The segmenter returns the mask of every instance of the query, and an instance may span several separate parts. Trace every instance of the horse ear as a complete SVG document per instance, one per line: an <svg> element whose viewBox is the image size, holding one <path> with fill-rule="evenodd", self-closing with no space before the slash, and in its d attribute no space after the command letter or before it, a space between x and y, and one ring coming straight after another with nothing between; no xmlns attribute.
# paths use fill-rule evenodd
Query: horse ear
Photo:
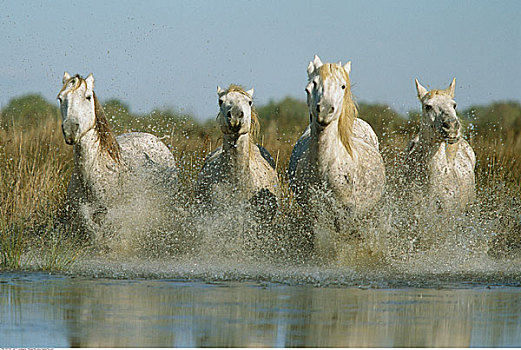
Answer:
<svg viewBox="0 0 521 350"><path fill-rule="evenodd" d="M253 97L254 89L255 88L251 88L251 89L245 92L251 97Z"/></svg>
<svg viewBox="0 0 521 350"><path fill-rule="evenodd" d="M64 72L63 78L62 81L64 85L71 77L69 73L68 72Z"/></svg>
<svg viewBox="0 0 521 350"><path fill-rule="evenodd" d="M218 84L217 88L217 92L219 96L222 96L225 92Z"/></svg>
<svg viewBox="0 0 521 350"><path fill-rule="evenodd" d="M85 80L87 87L87 91L92 93L92 92L94 88L94 77L92 73L90 73Z"/></svg>
<svg viewBox="0 0 521 350"><path fill-rule="evenodd" d="M348 61L343 67L346 71L349 75L351 71L351 61Z"/></svg>
<svg viewBox="0 0 521 350"><path fill-rule="evenodd" d="M415 79L415 81L418 97L421 101L422 100L424 96L428 93L427 89L426 89L419 83L417 79Z"/></svg>
<svg viewBox="0 0 521 350"><path fill-rule="evenodd" d="M310 61L307 68L308 77L312 75L315 70L315 67L312 61Z"/></svg>
<svg viewBox="0 0 521 350"><path fill-rule="evenodd" d="M320 68L323 64L319 57L317 56L319 55L315 55L314 58L313 63L315 67L315 69L316 69Z"/></svg>
<svg viewBox="0 0 521 350"><path fill-rule="evenodd" d="M456 79L454 78L453 78L452 82L446 90L450 97L453 98L454 98L455 94Z"/></svg>

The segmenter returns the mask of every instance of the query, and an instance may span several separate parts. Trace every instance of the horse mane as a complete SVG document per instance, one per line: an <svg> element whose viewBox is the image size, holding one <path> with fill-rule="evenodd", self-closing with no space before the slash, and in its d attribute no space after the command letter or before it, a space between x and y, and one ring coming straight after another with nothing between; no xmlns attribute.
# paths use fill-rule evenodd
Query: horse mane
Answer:
<svg viewBox="0 0 521 350"><path fill-rule="evenodd" d="M250 141L255 144L257 140L260 130L260 124L257 112L254 105L252 103L251 108L251 120L249 134ZM251 98L242 86L231 84L224 93L226 94L232 92L237 92Z"/></svg>
<svg viewBox="0 0 521 350"><path fill-rule="evenodd" d="M101 151L106 151L108 154L116 163L120 163L121 157L121 147L117 142L113 133L110 129L108 123L104 110L95 93L93 93L94 102L95 106L95 129L97 132L99 138Z"/></svg>
<svg viewBox="0 0 521 350"><path fill-rule="evenodd" d="M340 139L342 143L350 155L352 155L351 139L354 121L358 116L358 110L356 104L353 99L350 81L348 74L344 68L336 64L326 63L319 68L319 74L322 80L323 80L337 73L342 75L346 82L346 86L344 93L342 108L338 124L338 131Z"/></svg>

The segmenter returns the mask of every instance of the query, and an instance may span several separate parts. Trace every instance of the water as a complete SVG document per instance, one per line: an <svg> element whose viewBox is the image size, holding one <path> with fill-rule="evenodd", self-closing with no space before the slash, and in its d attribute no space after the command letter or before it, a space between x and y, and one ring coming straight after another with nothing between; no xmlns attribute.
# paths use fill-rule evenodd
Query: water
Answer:
<svg viewBox="0 0 521 350"><path fill-rule="evenodd" d="M239 270L217 266L200 266L196 263L154 262L125 261L83 263L81 270L68 275L52 275L41 273L3 273L0 277L0 345L6 347L221 347L282 346L359 347L406 347L481 346L494 347L521 346L521 277L518 273L459 275L418 274L414 276L389 272L360 273L340 268L297 267L293 269L253 265Z"/></svg>

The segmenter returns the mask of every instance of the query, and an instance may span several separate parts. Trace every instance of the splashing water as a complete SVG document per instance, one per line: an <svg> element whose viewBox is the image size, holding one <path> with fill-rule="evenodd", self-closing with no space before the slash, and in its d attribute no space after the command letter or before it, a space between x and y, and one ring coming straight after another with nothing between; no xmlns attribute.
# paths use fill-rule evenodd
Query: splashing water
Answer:
<svg viewBox="0 0 521 350"><path fill-rule="evenodd" d="M76 262L67 272L81 275L117 278L157 278L212 281L217 280L247 280L281 282L289 284L395 286L423 285L434 286L450 283L494 283L519 284L521 273L520 259L515 250L503 254L501 248L491 255L491 249L499 236L507 231L516 233L520 226L515 220L519 217L519 206L508 205L505 194L496 193L496 205L475 205L465 212L447 213L436 211L434 203L425 202L419 207L401 201L402 194L390 186L380 205L367 215L356 217L331 208L331 203L324 199L319 200L323 215L313 216L288 199L282 200L273 220L260 219L250 202L238 201L234 193L222 193L223 202L210 209L196 204L167 197L162 193L152 192L152 187L140 180L135 183L136 190L124 202L106 212L107 224L100 243ZM191 194L180 191L179 196L187 199Z"/></svg>

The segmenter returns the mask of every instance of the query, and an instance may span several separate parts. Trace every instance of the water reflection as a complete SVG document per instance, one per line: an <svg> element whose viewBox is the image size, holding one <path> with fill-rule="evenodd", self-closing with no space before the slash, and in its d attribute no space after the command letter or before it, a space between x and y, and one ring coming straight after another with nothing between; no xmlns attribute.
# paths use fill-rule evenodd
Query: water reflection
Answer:
<svg viewBox="0 0 521 350"><path fill-rule="evenodd" d="M324 288L241 282L202 283L170 281L123 281L102 279L98 280L49 276L40 274L18 275L3 274L0 278L0 326L1 346L102 347L200 347L309 346L332 347L377 347L521 346L521 288L428 289L386 289Z"/></svg>

